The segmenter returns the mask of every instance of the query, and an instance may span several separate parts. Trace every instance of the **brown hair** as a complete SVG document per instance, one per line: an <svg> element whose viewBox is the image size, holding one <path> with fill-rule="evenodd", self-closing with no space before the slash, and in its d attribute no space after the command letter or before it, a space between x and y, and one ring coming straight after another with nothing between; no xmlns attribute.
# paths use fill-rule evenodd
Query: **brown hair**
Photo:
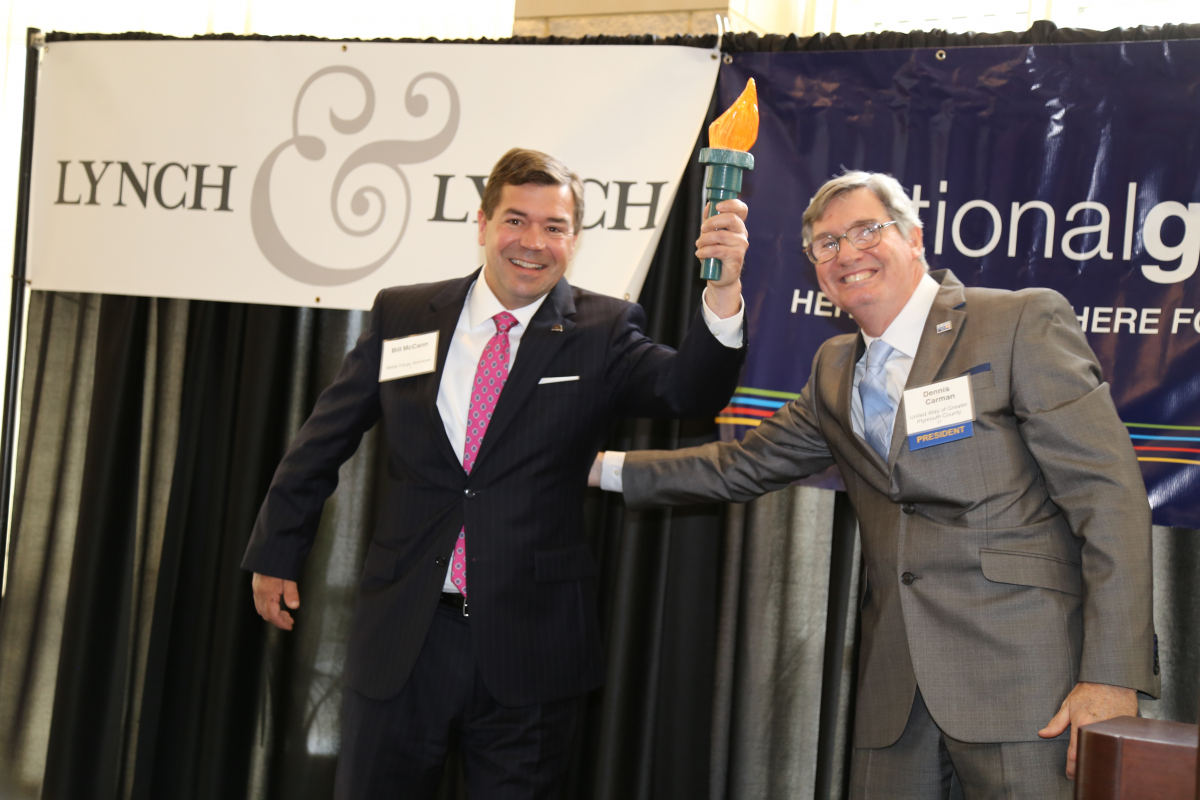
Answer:
<svg viewBox="0 0 1200 800"><path fill-rule="evenodd" d="M581 228L584 211L583 186L581 180L560 161L542 152L514 147L503 155L495 165L485 184L481 206L486 218L490 220L498 204L503 186L510 185L569 186L573 199L572 234L578 234Z"/></svg>

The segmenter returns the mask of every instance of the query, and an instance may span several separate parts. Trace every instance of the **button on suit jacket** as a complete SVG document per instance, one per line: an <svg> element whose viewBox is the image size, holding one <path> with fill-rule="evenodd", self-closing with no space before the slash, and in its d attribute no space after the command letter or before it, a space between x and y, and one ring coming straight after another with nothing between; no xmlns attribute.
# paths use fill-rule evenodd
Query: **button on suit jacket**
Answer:
<svg viewBox="0 0 1200 800"><path fill-rule="evenodd" d="M464 524L467 532L471 630L479 669L489 691L503 705L524 706L576 695L602 684L603 662L595 596L596 563L584 540L583 499L587 476L599 444L618 416L665 417L715 415L733 393L745 348L726 348L711 335L699 314L678 352L651 342L643 333L644 317L639 306L557 283L530 322L469 476L449 441L436 405L442 369L467 293L479 272L464 279L383 290L376 299L368 327L317 404L276 471L242 563L245 569L295 581L312 544L325 500L336 487L338 467L355 451L363 433L383 416L388 460L385 493L365 562L347 654L345 680L349 688L374 699L388 699L402 690L437 607L453 542ZM382 341L438 330L437 372L379 383ZM580 379L540 384L541 378L568 376Z"/></svg>
<svg viewBox="0 0 1200 800"><path fill-rule="evenodd" d="M855 746L875 748L892 745L903 732L918 684L932 717L950 737L973 742L1034 740L1077 681L1108 683L1157 695L1151 605L1150 513L1143 481L1128 437L1070 305L1054 291L966 289L949 271L930 273L942 285L926 322L906 389L969 374L977 419L971 437L910 452L900 405L886 462L853 430L851 420L854 365L864 352L861 334L837 336L822 344L803 393L739 442L682 451L628 453L622 476L629 507L722 500L744 502L836 462L859 518L865 569ZM949 321L951 330L937 334L937 324Z"/></svg>

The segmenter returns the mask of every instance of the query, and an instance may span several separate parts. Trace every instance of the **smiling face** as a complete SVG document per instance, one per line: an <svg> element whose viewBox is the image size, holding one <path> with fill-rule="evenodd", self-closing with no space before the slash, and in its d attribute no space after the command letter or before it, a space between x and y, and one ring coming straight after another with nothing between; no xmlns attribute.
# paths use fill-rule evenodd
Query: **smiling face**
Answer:
<svg viewBox="0 0 1200 800"><path fill-rule="evenodd" d="M926 271L920 259L922 249L922 234L919 228L912 229L906 238L895 224L884 229L879 243L871 249L858 251L843 238L834 260L815 265L818 281L823 292L836 306L851 314L867 334L876 337L882 334L903 308ZM856 225L887 221L891 219L878 197L870 189L860 188L839 196L829 202L824 214L813 225L813 239L826 234L840 236Z"/></svg>
<svg viewBox="0 0 1200 800"><path fill-rule="evenodd" d="M516 309L530 304L551 290L564 273L573 255L577 237L572 229L573 200L570 187L566 185L504 185L491 219L487 218L482 210L478 211L479 244L485 248L484 278L495 295L507 309Z"/></svg>

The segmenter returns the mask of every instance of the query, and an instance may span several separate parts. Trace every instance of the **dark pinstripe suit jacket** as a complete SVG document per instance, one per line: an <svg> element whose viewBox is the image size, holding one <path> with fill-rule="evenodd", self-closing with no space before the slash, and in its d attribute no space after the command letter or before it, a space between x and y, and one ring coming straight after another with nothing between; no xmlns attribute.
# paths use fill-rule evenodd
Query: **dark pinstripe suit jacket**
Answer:
<svg viewBox="0 0 1200 800"><path fill-rule="evenodd" d="M721 346L698 317L678 352L651 342L643 332L644 317L640 306L557 283L530 323L469 477L446 436L435 402L450 341L475 274L464 279L384 290L378 295L366 330L281 461L259 515L242 565L248 570L295 580L313 541L325 500L336 486L338 466L355 451L363 433L382 416L386 419L388 459L387 490L366 559L346 663L346 685L370 698L387 699L400 691L412 669L437 605L452 544L464 523L468 534L471 628L480 671L491 694L505 706L530 705L579 694L603 683L603 662L595 596L596 563L584 540L583 499L587 474L602 439L618 416L667 417L715 415L732 394L745 350ZM379 383L382 340L439 330L437 372ZM541 377L576 376L581 380L538 385Z"/></svg>

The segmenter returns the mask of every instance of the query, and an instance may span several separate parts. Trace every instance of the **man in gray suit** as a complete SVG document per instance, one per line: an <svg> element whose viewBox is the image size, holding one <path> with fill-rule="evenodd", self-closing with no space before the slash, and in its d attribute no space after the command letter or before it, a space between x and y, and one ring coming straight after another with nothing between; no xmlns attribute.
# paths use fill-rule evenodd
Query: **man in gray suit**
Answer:
<svg viewBox="0 0 1200 800"><path fill-rule="evenodd" d="M1072 309L1061 295L1046 289L1007 291L964 287L950 271L927 272L920 220L899 182L885 175L849 171L822 186L802 219L807 252L825 295L860 324L860 334L835 336L820 347L803 393L739 442L672 452L607 453L597 459L590 481L623 492L630 508L720 501L745 502L836 463L858 515L865 563L860 663L851 783L854 798L1071 798L1078 726L1137 711L1137 691L1156 696L1159 686L1152 620L1150 510L1134 452Z"/></svg>

